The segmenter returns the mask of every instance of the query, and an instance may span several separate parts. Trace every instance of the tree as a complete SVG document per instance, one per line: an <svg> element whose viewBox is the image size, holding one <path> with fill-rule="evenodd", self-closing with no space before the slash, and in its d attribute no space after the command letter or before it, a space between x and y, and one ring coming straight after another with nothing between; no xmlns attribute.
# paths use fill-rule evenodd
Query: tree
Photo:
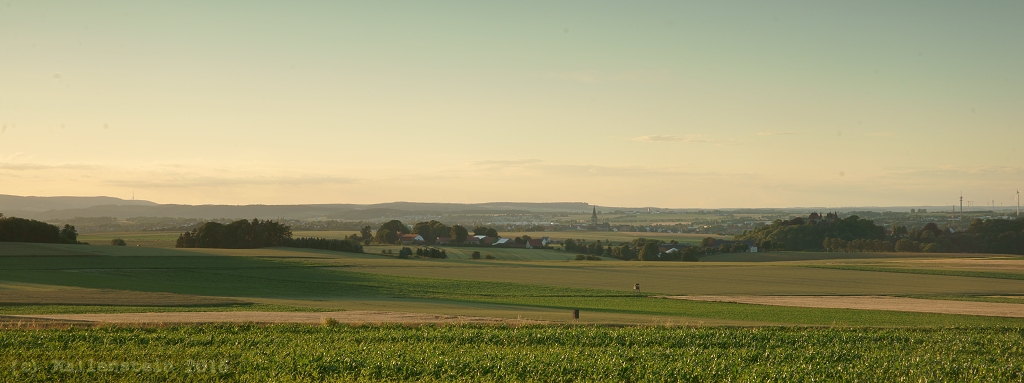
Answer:
<svg viewBox="0 0 1024 383"><path fill-rule="evenodd" d="M371 239L373 234L370 226L366 225L361 228L360 232L360 236L361 240L367 240Z"/></svg>
<svg viewBox="0 0 1024 383"><path fill-rule="evenodd" d="M457 243L461 243L465 242L468 237L468 232L466 228L459 225L455 225L451 227L449 235L453 240L453 241Z"/></svg>
<svg viewBox="0 0 1024 383"><path fill-rule="evenodd" d="M111 240L110 243L113 246L126 246L126 242L121 238L115 238Z"/></svg>
<svg viewBox="0 0 1024 383"><path fill-rule="evenodd" d="M411 248L407 247L404 247L399 251L398 258L406 259L410 258L413 252Z"/></svg>
<svg viewBox="0 0 1024 383"><path fill-rule="evenodd" d="M640 260L645 261L657 260L659 252L659 244L656 242L648 242L641 248L639 256Z"/></svg>
<svg viewBox="0 0 1024 383"><path fill-rule="evenodd" d="M471 259L481 259L481 253L478 251L473 251L471 255Z"/></svg>
<svg viewBox="0 0 1024 383"><path fill-rule="evenodd" d="M713 247L716 242L715 238L711 237L706 237L702 239L701 244L702 247Z"/></svg>
<svg viewBox="0 0 1024 383"><path fill-rule="evenodd" d="M493 228L488 228L486 231L485 235L489 237L498 237L498 232Z"/></svg>
<svg viewBox="0 0 1024 383"><path fill-rule="evenodd" d="M895 251L900 252L916 252L920 251L920 245L916 241L912 241L908 239L902 239L897 241L895 247Z"/></svg>
<svg viewBox="0 0 1024 383"><path fill-rule="evenodd" d="M478 226L473 229L474 236L475 235L487 235L488 228L482 226Z"/></svg>
<svg viewBox="0 0 1024 383"><path fill-rule="evenodd" d="M432 221L430 222L420 222L416 223L412 229L413 233L417 234L423 237L424 241L428 244L433 244L436 238L433 233L433 228L430 224L437 221Z"/></svg>
<svg viewBox="0 0 1024 383"><path fill-rule="evenodd" d="M386 229L399 234L410 234L410 229L404 224L398 220L392 220L383 224L378 231Z"/></svg>
<svg viewBox="0 0 1024 383"><path fill-rule="evenodd" d="M70 224L65 224L63 228L60 231L60 242L65 243L73 243L71 244L77 243L77 239L78 233L74 226L68 225Z"/></svg>
<svg viewBox="0 0 1024 383"><path fill-rule="evenodd" d="M907 235L908 233L908 228L905 226L893 226L892 229L892 236L899 238Z"/></svg>
<svg viewBox="0 0 1024 383"><path fill-rule="evenodd" d="M387 229L382 228L377 231L375 235L375 240L379 243L386 244L390 244L394 243L398 241L398 234L394 231Z"/></svg>

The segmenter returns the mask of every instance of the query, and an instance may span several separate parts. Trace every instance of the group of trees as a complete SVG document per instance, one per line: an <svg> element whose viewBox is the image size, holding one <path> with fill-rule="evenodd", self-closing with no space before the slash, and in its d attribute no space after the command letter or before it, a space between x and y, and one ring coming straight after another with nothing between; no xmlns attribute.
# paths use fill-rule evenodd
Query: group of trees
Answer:
<svg viewBox="0 0 1024 383"><path fill-rule="evenodd" d="M447 259L448 257L446 251L442 249L430 248L416 248L414 252L410 247L404 247L399 250L398 257L403 259L412 257L411 256L415 253L416 256L440 259Z"/></svg>
<svg viewBox="0 0 1024 383"><path fill-rule="evenodd" d="M182 233L177 240L176 247L181 248L225 248L246 249L279 246L283 246L291 239L292 233L290 227L274 221L253 219L252 221L243 219L226 224L214 222L208 222L191 231Z"/></svg>
<svg viewBox="0 0 1024 383"><path fill-rule="evenodd" d="M707 249L694 247L682 247L682 250L678 250L662 253L660 248L661 244L679 244L675 241L667 242L655 239L637 238L629 242L614 245L609 243L604 244L599 240L589 244L583 239L568 239L563 242L563 250L585 256L601 256L626 260L659 261L697 261L700 254L708 253Z"/></svg>
<svg viewBox="0 0 1024 383"><path fill-rule="evenodd" d="M740 235L735 238L754 241L766 250L822 251L843 252L946 252L975 253L1024 254L1024 219L974 219L964 231L956 231L941 228L935 223L929 223L920 229L910 230L905 226L894 226L888 235L883 226L875 225L872 221L853 216L829 222L815 222L799 218L788 220L777 220L771 224Z"/></svg>
<svg viewBox="0 0 1024 383"><path fill-rule="evenodd" d="M438 237L450 237L452 245L465 243L470 234L468 229L460 225L449 226L441 222L434 220L416 223L411 229L399 220L392 220L383 224L371 237L374 242L385 244L393 244L398 242L401 235L414 233L421 236L426 244L435 244ZM497 238L498 234L495 228L478 227L473 230L473 235L484 235ZM359 239L366 240L371 239L370 226L365 226L360 233ZM354 235L349 239L356 239Z"/></svg>
<svg viewBox="0 0 1024 383"><path fill-rule="evenodd" d="M766 250L790 250L794 251L809 250L817 251L824 250L825 238L832 238L839 239L848 243L855 240L883 240L887 239L885 228L874 224L872 220L860 219L856 214L829 222L808 220L799 217L788 220L777 220L773 223L736 236L737 240L751 240L760 248Z"/></svg>
<svg viewBox="0 0 1024 383"><path fill-rule="evenodd" d="M904 227L894 228L893 236L896 241L893 250L901 252L950 252L973 253L1024 254L1024 220L1018 219L990 219L986 220L976 219L971 222L966 230L960 231L942 230L935 223L930 223L918 230L908 230Z"/></svg>
<svg viewBox="0 0 1024 383"><path fill-rule="evenodd" d="M409 228L399 220L392 220L383 224L376 232L374 236L374 241L385 244L390 244L397 243L400 235L407 234L411 232Z"/></svg>
<svg viewBox="0 0 1024 383"><path fill-rule="evenodd" d="M0 214L0 242L20 242L43 243L85 244L77 241L78 233L74 226L66 224L62 227L39 221L14 217L6 217Z"/></svg>
<svg viewBox="0 0 1024 383"><path fill-rule="evenodd" d="M463 226L457 225L451 227L435 220L427 222L419 222L414 225L412 231L417 234L423 237L426 244L435 244L438 237L451 237L453 242L461 243L465 241L468 236L468 231Z"/></svg>

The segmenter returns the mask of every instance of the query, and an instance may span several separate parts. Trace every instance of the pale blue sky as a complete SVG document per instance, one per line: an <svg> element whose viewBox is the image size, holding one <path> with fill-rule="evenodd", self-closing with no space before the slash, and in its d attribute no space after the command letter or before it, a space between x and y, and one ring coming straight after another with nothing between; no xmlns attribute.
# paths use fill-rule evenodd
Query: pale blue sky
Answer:
<svg viewBox="0 0 1024 383"><path fill-rule="evenodd" d="M813 2L616 3L586 2L482 4L478 2L298 2L176 2L172 3L16 1L0 2L0 194L131 196L167 203L277 203L423 201L585 201L602 205L696 207L951 205L961 189L972 200L1012 204L1014 189L1024 186L1024 154L1019 149L1024 121L1024 2L859 2L844 4Z"/></svg>

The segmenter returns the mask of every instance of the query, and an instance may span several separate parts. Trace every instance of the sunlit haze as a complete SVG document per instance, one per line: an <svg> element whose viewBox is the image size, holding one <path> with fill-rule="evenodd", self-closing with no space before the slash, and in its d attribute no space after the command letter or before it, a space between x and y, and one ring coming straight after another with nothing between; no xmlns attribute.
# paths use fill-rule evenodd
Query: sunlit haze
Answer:
<svg viewBox="0 0 1024 383"><path fill-rule="evenodd" d="M263 204L421 202L580 201L609 206L728 207L953 205L961 192L976 205L1014 205L1015 191L1024 186L1021 144L1024 115L1024 2L709 2L443 2L98 2L0 1L0 195L102 195L186 204Z"/></svg>

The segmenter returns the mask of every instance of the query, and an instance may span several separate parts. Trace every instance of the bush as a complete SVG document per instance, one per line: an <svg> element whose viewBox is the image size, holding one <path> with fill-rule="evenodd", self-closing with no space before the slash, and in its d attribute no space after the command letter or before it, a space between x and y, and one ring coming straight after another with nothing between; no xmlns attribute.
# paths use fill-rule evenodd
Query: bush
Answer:
<svg viewBox="0 0 1024 383"><path fill-rule="evenodd" d="M583 254L576 254L575 259L576 260L585 260L586 258L587 257Z"/></svg>
<svg viewBox="0 0 1024 383"><path fill-rule="evenodd" d="M923 247L922 251L928 253L937 253L942 252L942 250L941 246L937 243L929 243Z"/></svg>
<svg viewBox="0 0 1024 383"><path fill-rule="evenodd" d="M404 247L399 251L398 258L405 259L406 259L410 258L413 253L412 249L408 247Z"/></svg>
<svg viewBox="0 0 1024 383"><path fill-rule="evenodd" d="M110 243L111 245L116 246L126 246L126 242L121 238L115 238L110 241Z"/></svg>
<svg viewBox="0 0 1024 383"><path fill-rule="evenodd" d="M916 252L920 251L920 246L918 242L906 239L902 239L897 241L895 245L895 251L900 252Z"/></svg>
<svg viewBox="0 0 1024 383"><path fill-rule="evenodd" d="M489 255L484 256L485 259L497 259L492 255L491 255L487 254Z"/></svg>
<svg viewBox="0 0 1024 383"><path fill-rule="evenodd" d="M599 261L603 259L599 256L593 255L588 255L587 257L586 255L586 260L597 261Z"/></svg>
<svg viewBox="0 0 1024 383"><path fill-rule="evenodd" d="M474 259L481 259L481 253L478 251L473 251L472 255L471 253L471 258Z"/></svg>

